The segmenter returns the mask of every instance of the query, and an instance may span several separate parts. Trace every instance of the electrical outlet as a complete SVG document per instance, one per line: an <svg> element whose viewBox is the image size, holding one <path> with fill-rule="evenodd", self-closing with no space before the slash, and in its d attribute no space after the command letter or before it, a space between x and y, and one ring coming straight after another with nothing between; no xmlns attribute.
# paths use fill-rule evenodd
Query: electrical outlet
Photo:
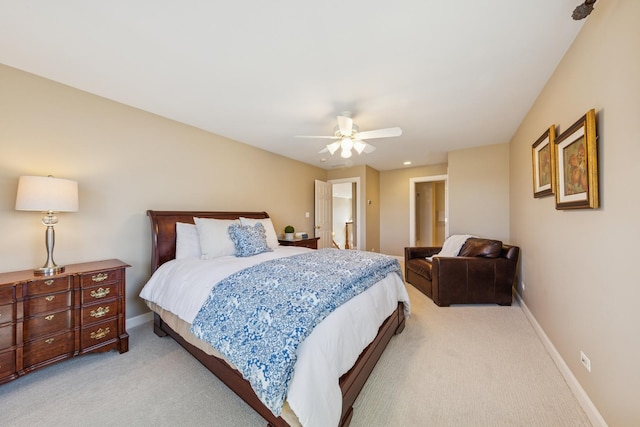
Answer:
<svg viewBox="0 0 640 427"><path fill-rule="evenodd" d="M591 364L590 360L585 354L582 350L580 353L580 360L583 365L584 365L588 372L591 372Z"/></svg>

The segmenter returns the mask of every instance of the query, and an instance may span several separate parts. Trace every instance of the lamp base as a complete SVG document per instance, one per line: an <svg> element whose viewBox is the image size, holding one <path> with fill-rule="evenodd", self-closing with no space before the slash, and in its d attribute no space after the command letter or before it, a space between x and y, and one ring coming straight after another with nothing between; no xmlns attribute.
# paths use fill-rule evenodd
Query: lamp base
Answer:
<svg viewBox="0 0 640 427"><path fill-rule="evenodd" d="M39 276L49 276L59 274L64 272L65 270L65 266L59 266L57 265L53 267L43 267L35 269L34 270L34 275Z"/></svg>

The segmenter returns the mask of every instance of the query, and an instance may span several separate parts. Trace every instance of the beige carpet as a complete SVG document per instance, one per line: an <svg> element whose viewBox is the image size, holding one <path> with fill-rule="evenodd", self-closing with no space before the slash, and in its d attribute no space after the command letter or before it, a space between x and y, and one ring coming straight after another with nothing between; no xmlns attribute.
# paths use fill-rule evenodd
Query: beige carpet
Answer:
<svg viewBox="0 0 640 427"><path fill-rule="evenodd" d="M456 306L441 309L412 287L408 286L413 307L404 332L393 338L356 403L352 427L403 426L590 426L589 421L519 307L479 306ZM155 337L150 324L130 329L130 352L121 355L116 352L84 356L43 369L0 387L0 426L264 426L265 422L171 339Z"/></svg>

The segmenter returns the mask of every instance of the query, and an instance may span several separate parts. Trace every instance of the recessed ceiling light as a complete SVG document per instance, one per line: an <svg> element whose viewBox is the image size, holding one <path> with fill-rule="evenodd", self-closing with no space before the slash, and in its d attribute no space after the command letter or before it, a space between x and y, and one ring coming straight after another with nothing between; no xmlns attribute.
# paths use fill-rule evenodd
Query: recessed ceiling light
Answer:
<svg viewBox="0 0 640 427"><path fill-rule="evenodd" d="M410 161L406 161L402 163L405 165L411 165L412 162Z"/></svg>

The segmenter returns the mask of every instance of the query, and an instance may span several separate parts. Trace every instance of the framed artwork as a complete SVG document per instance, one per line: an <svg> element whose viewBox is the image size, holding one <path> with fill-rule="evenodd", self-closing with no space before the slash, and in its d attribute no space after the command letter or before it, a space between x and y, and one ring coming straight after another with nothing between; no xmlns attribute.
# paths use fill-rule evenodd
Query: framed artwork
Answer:
<svg viewBox="0 0 640 427"><path fill-rule="evenodd" d="M599 208L597 155L596 136L595 111L592 109L558 137L555 142L556 160L556 178L557 188L555 193L556 209Z"/></svg>
<svg viewBox="0 0 640 427"><path fill-rule="evenodd" d="M555 138L555 126L552 126L544 132L532 146L533 180L533 192L535 198L551 195L555 192L555 156L554 152L555 146L554 142Z"/></svg>

